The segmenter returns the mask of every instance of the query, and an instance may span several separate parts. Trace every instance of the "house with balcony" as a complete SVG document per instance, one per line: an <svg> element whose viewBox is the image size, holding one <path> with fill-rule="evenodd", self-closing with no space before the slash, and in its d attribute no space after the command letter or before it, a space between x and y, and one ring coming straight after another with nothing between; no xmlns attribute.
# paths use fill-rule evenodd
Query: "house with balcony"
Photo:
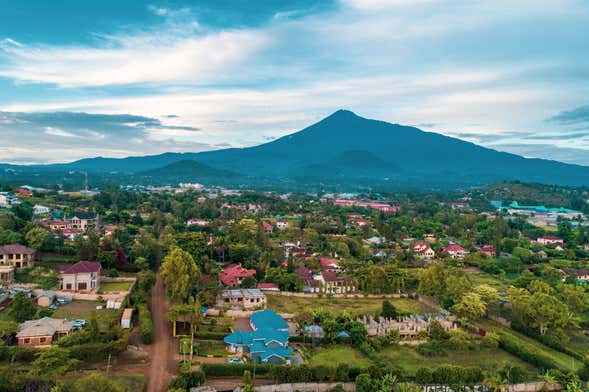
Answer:
<svg viewBox="0 0 589 392"><path fill-rule="evenodd" d="M20 269L29 267L33 267L36 250L25 246L20 244L11 244L7 245L0 246L0 265L10 265L15 268Z"/></svg>

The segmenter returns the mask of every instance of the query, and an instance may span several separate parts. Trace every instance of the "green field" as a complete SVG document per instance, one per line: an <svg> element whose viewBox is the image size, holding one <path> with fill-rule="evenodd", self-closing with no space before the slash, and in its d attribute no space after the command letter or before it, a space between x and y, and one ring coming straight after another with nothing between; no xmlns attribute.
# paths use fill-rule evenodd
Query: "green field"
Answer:
<svg viewBox="0 0 589 392"><path fill-rule="evenodd" d="M335 298L323 297L319 298L301 297L295 297L272 295L267 296L267 307L275 311L283 313L299 314L304 312L308 312L313 309L322 308L338 313L345 311L353 315L376 314L381 311L382 303L383 299L367 298ZM414 300L405 298L388 300L394 304L398 311L404 313L420 314L429 311L426 307L420 303Z"/></svg>
<svg viewBox="0 0 589 392"><path fill-rule="evenodd" d="M131 287L131 282L104 282L106 283L101 283L100 288L100 292L102 293L115 292L119 292L128 291Z"/></svg>
<svg viewBox="0 0 589 392"><path fill-rule="evenodd" d="M369 367L372 363L369 359L365 357L359 352L353 348L348 346L329 346L331 347L319 348L313 350L308 359L311 366L317 366L336 367L341 364L346 364L352 367L356 367L365 368Z"/></svg>
<svg viewBox="0 0 589 392"><path fill-rule="evenodd" d="M450 364L464 366L478 366L487 370L498 369L502 368L505 364L522 366L528 368L531 372L535 372L535 368L514 356L500 349L488 349L477 351L449 352L447 355L430 357L419 354L413 347L403 346L391 346L379 352L391 360L391 362L399 366L410 374L414 374L417 369L421 367L434 367L445 364Z"/></svg>
<svg viewBox="0 0 589 392"><path fill-rule="evenodd" d="M119 319L122 312L122 310L107 309L96 310L96 307L102 304L96 301L77 301L75 300L63 306L58 306L57 310L54 312L53 317L60 318L66 318L71 320L80 318L88 320L95 315L100 325L105 327Z"/></svg>

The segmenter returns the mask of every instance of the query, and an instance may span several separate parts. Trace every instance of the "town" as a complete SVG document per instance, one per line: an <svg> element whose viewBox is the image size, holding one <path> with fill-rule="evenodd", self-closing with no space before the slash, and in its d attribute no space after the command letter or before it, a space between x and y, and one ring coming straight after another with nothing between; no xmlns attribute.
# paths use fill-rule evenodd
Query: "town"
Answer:
<svg viewBox="0 0 589 392"><path fill-rule="evenodd" d="M184 184L177 187L126 187L66 192L29 186L5 187L0 195L0 332L2 337L0 377L7 390L80 390L86 385L110 385L118 391L250 391L267 386L309 384L308 390L388 391L393 387L411 391L434 385L482 387L499 390L502 386L528 383L538 389L578 388L589 379L589 221L589 191L578 188L554 188L533 184L503 183L467 191L444 194L324 194L263 192Z"/></svg>

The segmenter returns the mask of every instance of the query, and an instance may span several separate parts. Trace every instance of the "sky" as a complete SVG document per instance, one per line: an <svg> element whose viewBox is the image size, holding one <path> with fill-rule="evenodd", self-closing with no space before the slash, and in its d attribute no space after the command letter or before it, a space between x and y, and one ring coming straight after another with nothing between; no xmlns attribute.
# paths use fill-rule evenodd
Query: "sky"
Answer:
<svg viewBox="0 0 589 392"><path fill-rule="evenodd" d="M299 130L343 107L364 117L415 126L504 151L589 166L589 2L585 0L496 0L490 1L468 0L202 0L198 1L42 0L0 0L0 162L23 164L61 162L96 156L114 157L253 146Z"/></svg>

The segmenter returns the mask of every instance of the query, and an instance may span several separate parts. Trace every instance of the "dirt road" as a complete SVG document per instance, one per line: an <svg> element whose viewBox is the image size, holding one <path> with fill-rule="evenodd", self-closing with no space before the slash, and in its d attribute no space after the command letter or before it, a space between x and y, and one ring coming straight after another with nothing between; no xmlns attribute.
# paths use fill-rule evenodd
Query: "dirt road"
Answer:
<svg viewBox="0 0 589 392"><path fill-rule="evenodd" d="M172 336L170 329L170 324L167 319L166 315L169 305L165 289L161 278L158 272L155 284L151 292L151 306L154 329L154 342L150 348L150 353L151 363L146 374L147 384L147 392L166 392L168 385L178 370L178 364L176 358L177 349L175 340Z"/></svg>

